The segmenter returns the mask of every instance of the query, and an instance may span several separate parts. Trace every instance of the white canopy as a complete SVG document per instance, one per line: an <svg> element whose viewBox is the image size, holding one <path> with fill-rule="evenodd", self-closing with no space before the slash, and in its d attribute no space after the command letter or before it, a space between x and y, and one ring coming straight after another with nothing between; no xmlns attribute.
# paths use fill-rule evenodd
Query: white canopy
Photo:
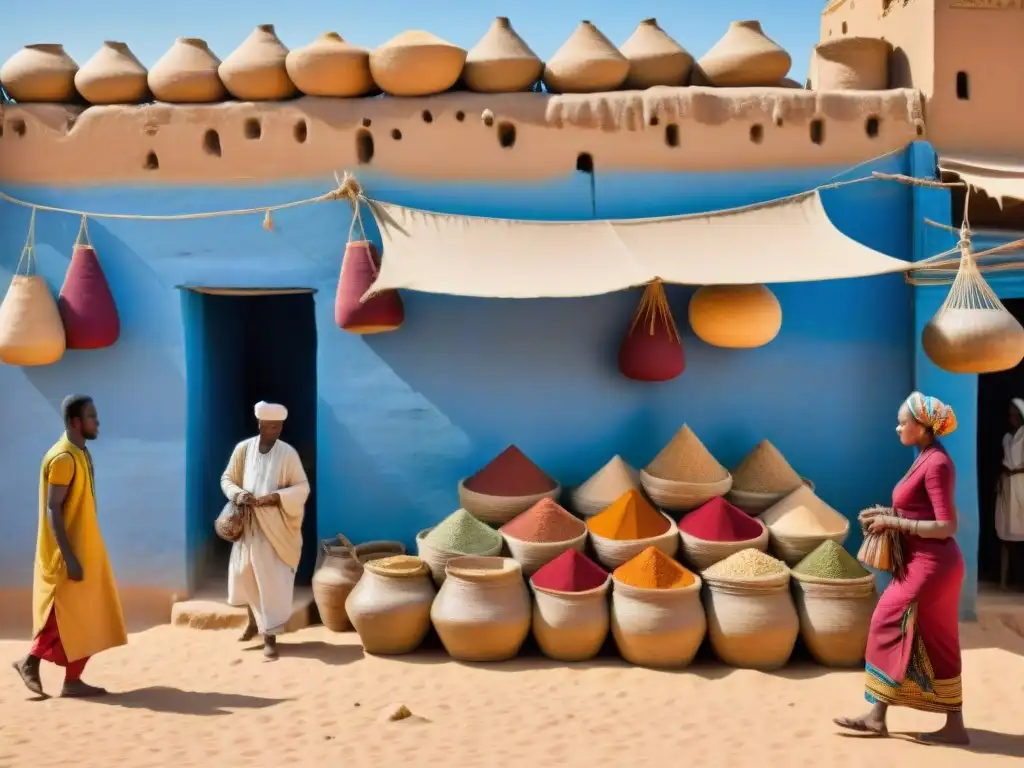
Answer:
<svg viewBox="0 0 1024 768"><path fill-rule="evenodd" d="M854 241L835 228L827 216L817 189L798 195L739 208L697 214L646 219L563 222L523 221L441 214L370 200L383 240L382 269L370 293L393 289L477 297L504 298L571 297L597 295L643 285L657 278L669 283L701 285L798 282L857 277L912 270L912 263L893 258Z"/></svg>
<svg viewBox="0 0 1024 768"><path fill-rule="evenodd" d="M1009 197L1024 202L1024 166L1018 163L1008 162L998 159L959 157L952 157L944 155L939 158L938 165L941 170L956 174L963 182L983 192L998 202L1002 206L1002 200Z"/></svg>

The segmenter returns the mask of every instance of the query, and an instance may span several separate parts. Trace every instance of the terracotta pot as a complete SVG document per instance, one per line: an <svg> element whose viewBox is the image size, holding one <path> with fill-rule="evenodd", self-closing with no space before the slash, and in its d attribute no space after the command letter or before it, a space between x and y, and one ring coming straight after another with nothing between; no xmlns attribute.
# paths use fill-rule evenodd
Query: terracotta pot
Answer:
<svg viewBox="0 0 1024 768"><path fill-rule="evenodd" d="M149 94L148 73L145 67L136 57L124 42L105 41L97 53L85 63L75 76L75 86L83 98L91 104L136 104L146 100Z"/></svg>
<svg viewBox="0 0 1024 768"><path fill-rule="evenodd" d="M601 31L588 20L580 23L568 39L544 66L543 79L548 90L554 93L589 93L615 90L621 86L628 76L630 65L628 61Z"/></svg>
<svg viewBox="0 0 1024 768"><path fill-rule="evenodd" d="M493 93L527 91L540 79L544 64L512 27L507 17L497 17L484 37L468 52L463 73L463 80L468 90L485 93Z"/></svg>
<svg viewBox="0 0 1024 768"><path fill-rule="evenodd" d="M402 33L372 51L369 58L370 69L375 82L386 93L393 96L425 96L443 92L455 85L462 73L467 54L465 50L425 31L414 30Z"/></svg>
<svg viewBox="0 0 1024 768"><path fill-rule="evenodd" d="M74 80L79 66L65 51L61 44L40 43L27 45L15 54L0 67L0 79L8 95L20 103L42 102L63 103L78 101Z"/></svg>
<svg viewBox="0 0 1024 768"><path fill-rule="evenodd" d="M857 37L846 37L827 41L814 46L810 68L811 87L816 90L885 90L888 86L889 57L893 49L890 43L879 38Z"/></svg>
<svg viewBox="0 0 1024 768"><path fill-rule="evenodd" d="M619 49L629 63L629 72L623 87L629 89L644 89L656 86L682 86L687 84L694 59L685 49L659 26L653 17L642 21L635 31Z"/></svg>
<svg viewBox="0 0 1024 768"><path fill-rule="evenodd" d="M149 88L156 100L169 103L211 103L224 100L228 94L220 78L218 71L221 62L203 39L179 37L172 46L151 68L148 77Z"/></svg>
<svg viewBox="0 0 1024 768"><path fill-rule="evenodd" d="M287 74L302 93L313 96L330 97L358 97L370 93L375 87L369 68L369 50L348 43L335 32L326 32L307 45L288 52L285 61Z"/></svg>
<svg viewBox="0 0 1024 768"><path fill-rule="evenodd" d="M402 555L392 557L386 561L366 563L362 577L346 599L346 612L359 636L364 648L367 653L386 655L410 653L419 647L431 627L430 612L435 596L435 590L428 566L418 557Z"/></svg>
<svg viewBox="0 0 1024 768"><path fill-rule="evenodd" d="M725 35L699 60L699 66L703 74L712 85L731 87L777 86L788 74L791 64L791 57L785 50L766 35L758 21L736 21L731 23Z"/></svg>
<svg viewBox="0 0 1024 768"><path fill-rule="evenodd" d="M288 75L286 64L288 50L277 36L273 24L263 24L256 27L246 40L221 63L218 70L221 80L231 95L242 101L267 101L288 99L296 96L297 90Z"/></svg>
<svg viewBox="0 0 1024 768"><path fill-rule="evenodd" d="M346 600L351 592L362 576L363 566L358 562L351 544L345 537L339 535L334 539L321 542L319 560L312 578L312 587L314 598L323 624L332 631L339 632L349 630L352 626L345 609Z"/></svg>

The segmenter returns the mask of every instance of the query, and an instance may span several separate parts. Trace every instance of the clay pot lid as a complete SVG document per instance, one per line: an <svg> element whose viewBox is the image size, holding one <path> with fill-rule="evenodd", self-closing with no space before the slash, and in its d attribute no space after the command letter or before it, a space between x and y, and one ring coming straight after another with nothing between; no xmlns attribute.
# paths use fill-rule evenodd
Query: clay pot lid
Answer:
<svg viewBox="0 0 1024 768"><path fill-rule="evenodd" d="M407 30L400 33L386 42L381 44L380 48L420 47L434 46L441 46L455 48L459 47L425 30Z"/></svg>
<svg viewBox="0 0 1024 768"><path fill-rule="evenodd" d="M654 17L642 20L636 29L620 48L620 52L628 58L634 60L640 60L676 54L690 55L678 42L664 31L658 24Z"/></svg>
<svg viewBox="0 0 1024 768"><path fill-rule="evenodd" d="M424 574L429 570L426 564L420 557L409 555L387 555L381 558L372 560L364 563L364 568L374 573L387 576L404 577L410 577Z"/></svg>
<svg viewBox="0 0 1024 768"><path fill-rule="evenodd" d="M556 52L552 57L549 64L564 60L625 59L623 55L605 35L590 20L582 20L570 36Z"/></svg>
<svg viewBox="0 0 1024 768"><path fill-rule="evenodd" d="M335 31L328 31L320 34L312 41L307 45L295 50L307 50L313 48L322 48L337 51L366 52L369 50L364 47L356 45L345 40L340 34Z"/></svg>
<svg viewBox="0 0 1024 768"><path fill-rule="evenodd" d="M447 575L472 581L482 581L502 578L521 572L521 565L513 559L499 556L461 556L449 560L446 569Z"/></svg>
<svg viewBox="0 0 1024 768"><path fill-rule="evenodd" d="M179 44L203 49L209 51L209 45L205 39L193 37L177 37L175 42Z"/></svg>
<svg viewBox="0 0 1024 768"><path fill-rule="evenodd" d="M25 49L35 50L48 53L62 54L66 53L63 44L59 43L31 43L24 46Z"/></svg>
<svg viewBox="0 0 1024 768"><path fill-rule="evenodd" d="M534 61L539 61L539 57L535 53L513 28L507 17L496 17L491 26L485 34L468 53L466 61L489 60L527 59Z"/></svg>

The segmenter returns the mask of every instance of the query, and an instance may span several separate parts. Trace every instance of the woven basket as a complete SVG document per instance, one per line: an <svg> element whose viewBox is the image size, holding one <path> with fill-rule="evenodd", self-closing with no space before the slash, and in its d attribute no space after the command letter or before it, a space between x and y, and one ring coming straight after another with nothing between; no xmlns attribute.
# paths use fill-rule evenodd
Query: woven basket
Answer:
<svg viewBox="0 0 1024 768"><path fill-rule="evenodd" d="M539 568L553 560L566 551L572 549L582 553L585 549L587 540L588 532L583 524L583 532L575 538L561 542L528 542L503 533L503 537L512 558L519 562L526 577L532 576Z"/></svg>
<svg viewBox="0 0 1024 768"><path fill-rule="evenodd" d="M617 540L606 538L590 532L589 536L594 549L597 561L608 570L613 570L634 557L650 546L654 546L670 557L674 557L679 547L678 528L674 520L662 513L671 525L667 531L659 536L633 540Z"/></svg>
<svg viewBox="0 0 1024 768"><path fill-rule="evenodd" d="M863 663L873 613L878 599L874 574L852 580L833 580L816 578L792 573L792 589L800 624L800 634L812 656L822 665L830 667L857 667Z"/></svg>
<svg viewBox="0 0 1024 768"><path fill-rule="evenodd" d="M796 564L826 540L832 540L841 545L845 542L850 530L848 519L843 530L830 535L792 536L781 535L774 532L769 528L770 540L769 549L771 553L791 567Z"/></svg>
<svg viewBox="0 0 1024 768"><path fill-rule="evenodd" d="M443 645L451 657L459 660L480 662L508 660L517 655L530 630L532 616L529 593L519 564L510 558L494 557L460 557L449 561L446 577L431 608L431 618Z"/></svg>
<svg viewBox="0 0 1024 768"><path fill-rule="evenodd" d="M459 481L458 490L461 507L468 511L480 520L496 526L502 525L528 509L544 498L550 498L557 501L561 493L560 485L549 491L543 493L526 496L511 497L493 496L475 492L466 488L464 479Z"/></svg>
<svg viewBox="0 0 1024 768"><path fill-rule="evenodd" d="M417 649L430 629L430 610L436 593L428 566L419 558L401 554L385 565L372 561L365 564L362 577L350 593L345 604L346 613L359 636L365 651L372 654L389 655L409 653Z"/></svg>
<svg viewBox="0 0 1024 768"><path fill-rule="evenodd" d="M445 581L447 565L451 559L469 556L464 553L450 552L436 548L426 541L426 537L433 528L429 528L421 531L416 535L417 554L427 565L431 572L434 582L439 586ZM496 556L500 554L504 542L499 540L493 550L481 554L481 556Z"/></svg>
<svg viewBox="0 0 1024 768"><path fill-rule="evenodd" d="M559 661L576 662L592 659L598 654L607 637L609 626L609 612L607 596L611 583L610 576L601 586L587 591L571 593L541 588L531 583L534 597L533 618L533 633L543 655Z"/></svg>
<svg viewBox="0 0 1024 768"><path fill-rule="evenodd" d="M383 540L366 542L355 546L355 553L356 557L361 563L365 563L371 560L408 554L404 543L397 541L387 541Z"/></svg>
<svg viewBox="0 0 1024 768"><path fill-rule="evenodd" d="M585 496L581 496L574 492L570 492L570 504L572 511L584 519L587 519L599 513L612 504L615 500L608 501L591 499Z"/></svg>
<svg viewBox="0 0 1024 768"><path fill-rule="evenodd" d="M793 491L788 491L781 493L769 493L739 490L734 487L726 495L726 499L735 506L753 517L762 513ZM815 485L810 479L802 478L804 484L811 490L815 490Z"/></svg>
<svg viewBox="0 0 1024 768"><path fill-rule="evenodd" d="M799 619L789 590L790 574L788 570L782 574L739 582L721 580L705 577L702 594L708 623L708 635L712 649L723 662L734 667L769 671L784 667L792 654L799 632Z"/></svg>
<svg viewBox="0 0 1024 768"><path fill-rule="evenodd" d="M724 495L732 488L732 475L727 475L723 480L712 483L695 483L667 480L648 474L645 470L641 470L640 475L643 488L655 505L663 509L675 512L687 512L695 509L713 498Z"/></svg>
<svg viewBox="0 0 1024 768"><path fill-rule="evenodd" d="M762 530L761 535L754 539L732 542L716 542L704 540L693 536L680 529L679 533L683 558L688 564L701 571L744 549L752 548L762 552L766 552L769 544L769 532L762 522L758 520Z"/></svg>
<svg viewBox="0 0 1024 768"><path fill-rule="evenodd" d="M315 602L323 624L331 631L340 632L350 630L352 626L345 609L345 603L350 593L362 576L363 568L354 555L354 549L348 539L339 534L333 539L320 541L320 549L312 580L312 589Z"/></svg>
<svg viewBox="0 0 1024 768"><path fill-rule="evenodd" d="M613 586L611 606L611 630L620 653L629 662L638 665L657 668L679 668L687 666L693 659L706 636L707 622L700 598L701 580L698 576L692 585L677 589L642 589L625 584L612 577Z"/></svg>

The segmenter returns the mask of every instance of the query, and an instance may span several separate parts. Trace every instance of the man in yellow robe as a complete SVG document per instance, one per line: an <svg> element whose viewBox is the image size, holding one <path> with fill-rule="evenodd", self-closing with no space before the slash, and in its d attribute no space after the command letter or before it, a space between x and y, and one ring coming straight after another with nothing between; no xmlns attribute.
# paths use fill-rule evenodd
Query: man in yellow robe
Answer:
<svg viewBox="0 0 1024 768"><path fill-rule="evenodd" d="M28 655L13 665L23 681L34 694L43 695L39 669L43 660L65 667L65 680L60 694L64 697L85 697L103 695L106 690L86 683L81 679L87 661L97 653L127 643L127 634L115 581L99 528L95 497L93 463L85 442L97 439L99 424L96 408L91 398L78 394L65 399L62 408L66 432L44 457L40 475L39 518L33 582L33 631L35 639Z"/></svg>

